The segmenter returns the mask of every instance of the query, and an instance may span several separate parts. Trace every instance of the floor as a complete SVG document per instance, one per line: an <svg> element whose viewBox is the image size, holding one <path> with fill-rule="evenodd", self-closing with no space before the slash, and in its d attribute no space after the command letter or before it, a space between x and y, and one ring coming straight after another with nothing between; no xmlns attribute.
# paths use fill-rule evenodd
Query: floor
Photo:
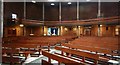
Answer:
<svg viewBox="0 0 120 65"><path fill-rule="evenodd" d="M42 63L41 60L45 60L48 61L48 58L42 55L40 55L39 57L30 57L30 55L27 57L27 60L22 65L42 65L41 63ZM109 65L120 65L120 59L118 59L118 61L115 61L115 62L111 60L110 62L113 62L114 64L109 64ZM62 53L59 51L54 49L51 49L50 53L53 53L56 52L56 53ZM53 65L58 65L58 62L54 60L51 60L51 62ZM9 64L2 64L2 65L9 65ZM116 62L119 64L116 64ZM64 65L64 64L61 64L61 65ZM100 65L99 63L98 65ZM119 62L119 63L118 62ZM17 64L16 64L17 65ZM89 64L88 65L89 65Z"/></svg>

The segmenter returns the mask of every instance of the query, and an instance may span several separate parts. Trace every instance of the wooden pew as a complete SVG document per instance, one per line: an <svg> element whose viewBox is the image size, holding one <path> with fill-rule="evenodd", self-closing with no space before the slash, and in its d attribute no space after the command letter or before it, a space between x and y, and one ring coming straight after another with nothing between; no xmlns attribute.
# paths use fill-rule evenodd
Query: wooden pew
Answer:
<svg viewBox="0 0 120 65"><path fill-rule="evenodd" d="M13 57L15 56L13 55L18 53L19 55L19 50L8 49L4 49L3 51L2 49L3 56L2 57L2 62L5 63L10 63L10 65L14 65L16 63L22 64L23 60L22 62L22 58L17 57ZM5 54L6 54L8 55L3 55Z"/></svg>
<svg viewBox="0 0 120 65"><path fill-rule="evenodd" d="M94 50L92 50L91 48L88 47L83 47L83 48L81 48L82 46L79 46L79 45L73 45L73 44L62 44L62 46L68 47L70 49L78 50L78 51L85 50L87 49L87 51L89 51L89 53L91 53L91 50L92 52L96 52L97 49L97 53L94 54L98 54L99 50L100 52L105 52L105 53L108 53L108 51L106 52L106 50L100 49L98 50L99 49L93 48ZM110 59L109 57L103 56L100 55L99 60L105 62L109 61ZM80 49L80 50L79 50Z"/></svg>
<svg viewBox="0 0 120 65"><path fill-rule="evenodd" d="M11 57L16 56L21 56L21 55L25 57L25 60L29 54L34 54L36 52L34 51L23 51L19 49L14 48L6 49L3 48L2 51L3 55L6 54L8 54L6 55Z"/></svg>
<svg viewBox="0 0 120 65"><path fill-rule="evenodd" d="M23 62L21 59L23 58L11 57L2 56L2 63L10 63L10 65L18 64L22 65L22 61Z"/></svg>
<svg viewBox="0 0 120 65"><path fill-rule="evenodd" d="M44 60L42 60L42 65L54 65Z"/></svg>
<svg viewBox="0 0 120 65"><path fill-rule="evenodd" d="M111 50L105 49L100 48L96 47L83 46L74 44L62 44L62 46L64 46L76 49L85 50L93 52L96 52L96 54L99 53L101 53L113 55Z"/></svg>
<svg viewBox="0 0 120 65"><path fill-rule="evenodd" d="M86 46L95 47L100 48L106 50L111 50L111 52L118 51L118 37L81 37L71 42L71 44L79 45ZM117 53L112 53L115 54ZM101 43L101 41L102 41L102 42Z"/></svg>
<svg viewBox="0 0 120 65"><path fill-rule="evenodd" d="M69 53L71 55L73 54L74 55L82 56L83 58L82 59L83 62L85 62L85 58L88 58L94 60L94 65L97 65L99 59L99 55L98 54L91 54L92 53L82 52L82 51L73 50L68 48L59 47L57 46L55 47L56 50L59 50L62 51L62 54L64 51L65 53ZM63 54L62 55L63 55Z"/></svg>
<svg viewBox="0 0 120 65"><path fill-rule="evenodd" d="M64 57L65 56L60 56L56 54L52 54L48 52L44 51L42 51L42 55L43 55L49 58L49 62L51 62L51 59L58 61L60 63L64 63L66 65L74 65L72 64L79 65L84 65L84 63L78 62L72 59Z"/></svg>

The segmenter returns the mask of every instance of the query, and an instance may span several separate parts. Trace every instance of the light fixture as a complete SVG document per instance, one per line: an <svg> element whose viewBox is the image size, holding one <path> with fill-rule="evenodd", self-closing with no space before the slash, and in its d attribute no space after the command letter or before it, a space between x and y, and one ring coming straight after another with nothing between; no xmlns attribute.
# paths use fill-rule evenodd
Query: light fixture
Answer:
<svg viewBox="0 0 120 65"><path fill-rule="evenodd" d="M69 5L73 3L69 2L68 2Z"/></svg>
<svg viewBox="0 0 120 65"><path fill-rule="evenodd" d="M102 27L102 25L99 26Z"/></svg>
<svg viewBox="0 0 120 65"><path fill-rule="evenodd" d="M53 6L56 4L52 3L50 4Z"/></svg>
<svg viewBox="0 0 120 65"><path fill-rule="evenodd" d="M91 28L93 27L89 27L87 28Z"/></svg>
<svg viewBox="0 0 120 65"><path fill-rule="evenodd" d="M115 31L119 31L118 27L117 29L116 27Z"/></svg>
<svg viewBox="0 0 120 65"><path fill-rule="evenodd" d="M16 21L14 19L11 21Z"/></svg>
<svg viewBox="0 0 120 65"><path fill-rule="evenodd" d="M92 0L86 0L88 2Z"/></svg>
<svg viewBox="0 0 120 65"><path fill-rule="evenodd" d="M43 35L46 36L46 34Z"/></svg>
<svg viewBox="0 0 120 65"><path fill-rule="evenodd" d="M50 2L54 2L56 0L47 0Z"/></svg>
<svg viewBox="0 0 120 65"><path fill-rule="evenodd" d="M66 31L69 29L65 28L63 29Z"/></svg>
<svg viewBox="0 0 120 65"><path fill-rule="evenodd" d="M34 0L32 0L32 3L36 3L36 1Z"/></svg>
<svg viewBox="0 0 120 65"><path fill-rule="evenodd" d="M17 30L15 28L12 30Z"/></svg>
<svg viewBox="0 0 120 65"><path fill-rule="evenodd" d="M75 31L78 29L74 28L72 29Z"/></svg>
<svg viewBox="0 0 120 65"><path fill-rule="evenodd" d="M35 35L31 33L30 36L31 36Z"/></svg>
<svg viewBox="0 0 120 65"><path fill-rule="evenodd" d="M77 26L80 28L82 26Z"/></svg>
<svg viewBox="0 0 120 65"><path fill-rule="evenodd" d="M22 24L18 25L21 27L24 27L24 25Z"/></svg>

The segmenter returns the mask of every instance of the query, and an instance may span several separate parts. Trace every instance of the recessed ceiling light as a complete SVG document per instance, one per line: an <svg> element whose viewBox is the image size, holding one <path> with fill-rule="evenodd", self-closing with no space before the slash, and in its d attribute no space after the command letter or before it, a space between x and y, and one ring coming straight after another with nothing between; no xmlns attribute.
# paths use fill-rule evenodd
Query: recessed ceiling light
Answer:
<svg viewBox="0 0 120 65"><path fill-rule="evenodd" d="M32 0L32 3L36 3L36 1L34 0Z"/></svg>
<svg viewBox="0 0 120 65"><path fill-rule="evenodd" d="M92 0L86 0L88 2Z"/></svg>
<svg viewBox="0 0 120 65"><path fill-rule="evenodd" d="M52 6L56 4L52 3L51 3Z"/></svg>
<svg viewBox="0 0 120 65"><path fill-rule="evenodd" d="M56 0L49 0L47 1L53 2Z"/></svg>
<svg viewBox="0 0 120 65"><path fill-rule="evenodd" d="M73 3L69 2L68 2L69 5Z"/></svg>

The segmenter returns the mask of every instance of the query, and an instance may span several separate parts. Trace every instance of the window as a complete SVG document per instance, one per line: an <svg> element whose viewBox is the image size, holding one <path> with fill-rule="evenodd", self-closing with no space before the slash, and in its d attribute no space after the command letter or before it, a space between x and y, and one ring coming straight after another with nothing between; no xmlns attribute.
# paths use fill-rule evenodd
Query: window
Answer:
<svg viewBox="0 0 120 65"><path fill-rule="evenodd" d="M12 19L17 19L17 14L12 14Z"/></svg>
<svg viewBox="0 0 120 65"><path fill-rule="evenodd" d="M54 36L59 35L59 29L57 28L51 27L53 28L48 28L48 32L47 35L50 36Z"/></svg>

